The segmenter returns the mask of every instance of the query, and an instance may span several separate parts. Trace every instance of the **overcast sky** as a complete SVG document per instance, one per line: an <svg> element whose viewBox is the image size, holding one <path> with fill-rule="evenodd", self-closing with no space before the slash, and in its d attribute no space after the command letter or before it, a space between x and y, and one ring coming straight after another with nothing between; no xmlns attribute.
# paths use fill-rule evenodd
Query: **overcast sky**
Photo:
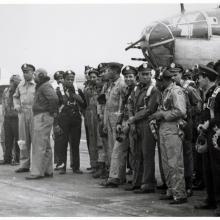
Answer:
<svg viewBox="0 0 220 220"><path fill-rule="evenodd" d="M138 40L143 29L146 25L158 19L176 14L180 12L180 8L179 4L142 4L137 5L131 4L103 5L97 4L89 5L90 4L82 5L0 5L0 67L2 71L1 80L8 79L10 74L21 74L20 66L24 63L31 63L37 67L43 67L51 74L58 70L62 70L73 69L78 75L82 75L85 65L96 66L101 62L106 62L117 61L126 64L138 65L140 63L130 60L131 57L142 57L140 51L131 50L126 53L124 49L129 42ZM184 4L187 11L191 10L215 8L218 4L200 4L194 5Z"/></svg>

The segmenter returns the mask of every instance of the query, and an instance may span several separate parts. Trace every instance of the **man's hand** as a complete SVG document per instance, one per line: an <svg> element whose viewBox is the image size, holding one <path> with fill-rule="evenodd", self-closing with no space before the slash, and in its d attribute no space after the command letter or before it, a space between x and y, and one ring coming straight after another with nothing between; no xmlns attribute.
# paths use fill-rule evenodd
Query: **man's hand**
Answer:
<svg viewBox="0 0 220 220"><path fill-rule="evenodd" d="M127 135L129 131L130 128L128 124L125 125L125 127L124 125L122 129L123 133Z"/></svg>
<svg viewBox="0 0 220 220"><path fill-rule="evenodd" d="M153 114L149 116L149 121L154 120L152 119L159 120L163 118L163 112L162 111L158 111Z"/></svg>
<svg viewBox="0 0 220 220"><path fill-rule="evenodd" d="M77 101L81 103L83 102L83 101L80 95L79 95L75 93L71 95L72 97L73 98Z"/></svg>
<svg viewBox="0 0 220 220"><path fill-rule="evenodd" d="M19 113L21 113L21 106L17 105L18 106L14 106L14 109Z"/></svg>
<svg viewBox="0 0 220 220"><path fill-rule="evenodd" d="M128 119L127 123L129 124L133 124L135 122L134 118L135 120L134 116L132 116Z"/></svg>

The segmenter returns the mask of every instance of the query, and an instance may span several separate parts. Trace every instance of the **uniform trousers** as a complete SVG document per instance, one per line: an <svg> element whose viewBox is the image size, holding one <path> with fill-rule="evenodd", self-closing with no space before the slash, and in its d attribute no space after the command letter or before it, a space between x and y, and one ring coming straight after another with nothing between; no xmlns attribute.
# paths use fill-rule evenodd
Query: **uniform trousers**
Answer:
<svg viewBox="0 0 220 220"><path fill-rule="evenodd" d="M134 174L133 185L138 186L144 185L142 186L146 189L152 190L150 189L155 189L156 185L155 174L155 150L156 142L151 131L148 123L144 120L137 122L136 125L137 138L136 149Z"/></svg>
<svg viewBox="0 0 220 220"><path fill-rule="evenodd" d="M24 144L20 150L20 167L29 169L30 167L30 158L31 146L33 135L33 114L31 106L30 108L22 108L22 109L21 113L18 114L19 122L19 140L25 141L24 142Z"/></svg>
<svg viewBox="0 0 220 220"><path fill-rule="evenodd" d="M100 145L98 142L98 132L97 134L98 128L98 118L97 113L96 106L90 106L92 107L87 107L87 108L85 112L85 123L88 130L87 131L87 132L89 143L88 147L90 159L90 164L92 168L96 168L97 167L98 153L98 145Z"/></svg>
<svg viewBox="0 0 220 220"><path fill-rule="evenodd" d="M18 117L5 117L4 122L5 140L5 148L4 161L8 162L9 164L13 159L17 162L19 162L20 152L20 150L17 142L18 140Z"/></svg>
<svg viewBox="0 0 220 220"><path fill-rule="evenodd" d="M210 204L216 205L220 205L220 150L217 149L213 147L212 139L213 135L214 132L210 131L208 134L208 152L203 154L203 166L205 183L207 194L207 202Z"/></svg>
<svg viewBox="0 0 220 220"><path fill-rule="evenodd" d="M65 164L65 168L66 168L67 160L67 155L68 141L70 145L70 155L71 153L70 160L71 168L74 170L78 170L80 167L80 154L79 149L81 134L81 127L82 121L81 116L79 112L74 113L70 115L70 114L61 113L59 117L58 122L59 125L63 131L62 138L61 136L62 147L59 153L60 157L60 161Z"/></svg>
<svg viewBox="0 0 220 220"><path fill-rule="evenodd" d="M179 131L178 124L177 122L161 122L159 130L160 144L161 156L162 160L162 164L165 177L167 186L168 187L167 194L169 196L173 196L174 200L175 199L185 198L186 196L185 186L184 171L183 154L183 150L182 141L179 135Z"/></svg>
<svg viewBox="0 0 220 220"><path fill-rule="evenodd" d="M51 174L54 172L53 171L52 150L50 142L50 136L53 124L54 118L47 112L43 113L41 113L34 116L34 131L33 135L32 152L32 158L31 173L32 175L43 176L46 174Z"/></svg>

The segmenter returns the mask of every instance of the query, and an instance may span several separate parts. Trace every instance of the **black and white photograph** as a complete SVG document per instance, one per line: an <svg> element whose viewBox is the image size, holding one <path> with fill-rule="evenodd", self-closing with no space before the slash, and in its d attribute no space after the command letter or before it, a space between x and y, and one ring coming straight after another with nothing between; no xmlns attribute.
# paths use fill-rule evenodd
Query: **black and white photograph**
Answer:
<svg viewBox="0 0 220 220"><path fill-rule="evenodd" d="M33 2L0 2L0 190L0 218L9 217L175 217L211 217L220 216L220 2L144 2L76 1Z"/></svg>

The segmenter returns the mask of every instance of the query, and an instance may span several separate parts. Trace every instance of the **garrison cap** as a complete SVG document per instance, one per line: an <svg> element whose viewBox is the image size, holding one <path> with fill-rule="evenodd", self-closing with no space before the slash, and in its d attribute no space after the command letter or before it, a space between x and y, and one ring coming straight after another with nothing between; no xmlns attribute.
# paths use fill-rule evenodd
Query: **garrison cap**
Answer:
<svg viewBox="0 0 220 220"><path fill-rule="evenodd" d="M152 67L149 63L145 63L141 64L138 68L138 72L151 72L153 68Z"/></svg>
<svg viewBox="0 0 220 220"><path fill-rule="evenodd" d="M75 75L75 72L71 70L67 70L65 73L67 75L71 75L69 74Z"/></svg>
<svg viewBox="0 0 220 220"><path fill-rule="evenodd" d="M183 77L191 77L192 75L193 74L191 69L186 69L183 74Z"/></svg>
<svg viewBox="0 0 220 220"><path fill-rule="evenodd" d="M98 71L100 72L104 71L104 70L106 67L107 63L100 63L97 68Z"/></svg>
<svg viewBox="0 0 220 220"><path fill-rule="evenodd" d="M122 73L123 75L132 74L136 76L138 73L137 69L135 67L131 66L127 65L129 66L124 67L122 71Z"/></svg>
<svg viewBox="0 0 220 220"><path fill-rule="evenodd" d="M200 64L199 67L199 74L201 75L208 76L212 76L217 77L218 75L218 74L215 70L204 65Z"/></svg>
<svg viewBox="0 0 220 220"><path fill-rule="evenodd" d="M173 63L171 63L169 70L171 72L175 74L180 72L181 73L185 72L184 71L184 67L183 69L182 65Z"/></svg>
<svg viewBox="0 0 220 220"><path fill-rule="evenodd" d="M121 70L123 66L123 64L115 62L108 62L110 63L105 63L104 66L105 69L110 69L114 71L116 72L114 73L120 74L121 72Z"/></svg>
<svg viewBox="0 0 220 220"><path fill-rule="evenodd" d="M99 71L97 69L93 68L91 68L88 72L89 77L90 75L91 74L93 73L96 74L96 76L99 76Z"/></svg>
<svg viewBox="0 0 220 220"><path fill-rule="evenodd" d="M68 75L74 75L75 77L75 72L71 70L68 70L64 72L63 76L64 80Z"/></svg>
<svg viewBox="0 0 220 220"><path fill-rule="evenodd" d="M116 62L108 62L110 63L106 63L106 67L109 68L115 68L116 67L121 69L123 66L123 64Z"/></svg>
<svg viewBox="0 0 220 220"><path fill-rule="evenodd" d="M13 75L10 77L10 81L12 81L18 84L20 83L21 79L20 75Z"/></svg>
<svg viewBox="0 0 220 220"><path fill-rule="evenodd" d="M26 63L22 65L21 68L23 72L26 71L31 70L35 71L35 67L33 65L29 64L26 64Z"/></svg>
<svg viewBox="0 0 220 220"><path fill-rule="evenodd" d="M64 75L64 71L56 71L54 74L54 79L57 80L58 80L58 77L61 76L63 77Z"/></svg>

